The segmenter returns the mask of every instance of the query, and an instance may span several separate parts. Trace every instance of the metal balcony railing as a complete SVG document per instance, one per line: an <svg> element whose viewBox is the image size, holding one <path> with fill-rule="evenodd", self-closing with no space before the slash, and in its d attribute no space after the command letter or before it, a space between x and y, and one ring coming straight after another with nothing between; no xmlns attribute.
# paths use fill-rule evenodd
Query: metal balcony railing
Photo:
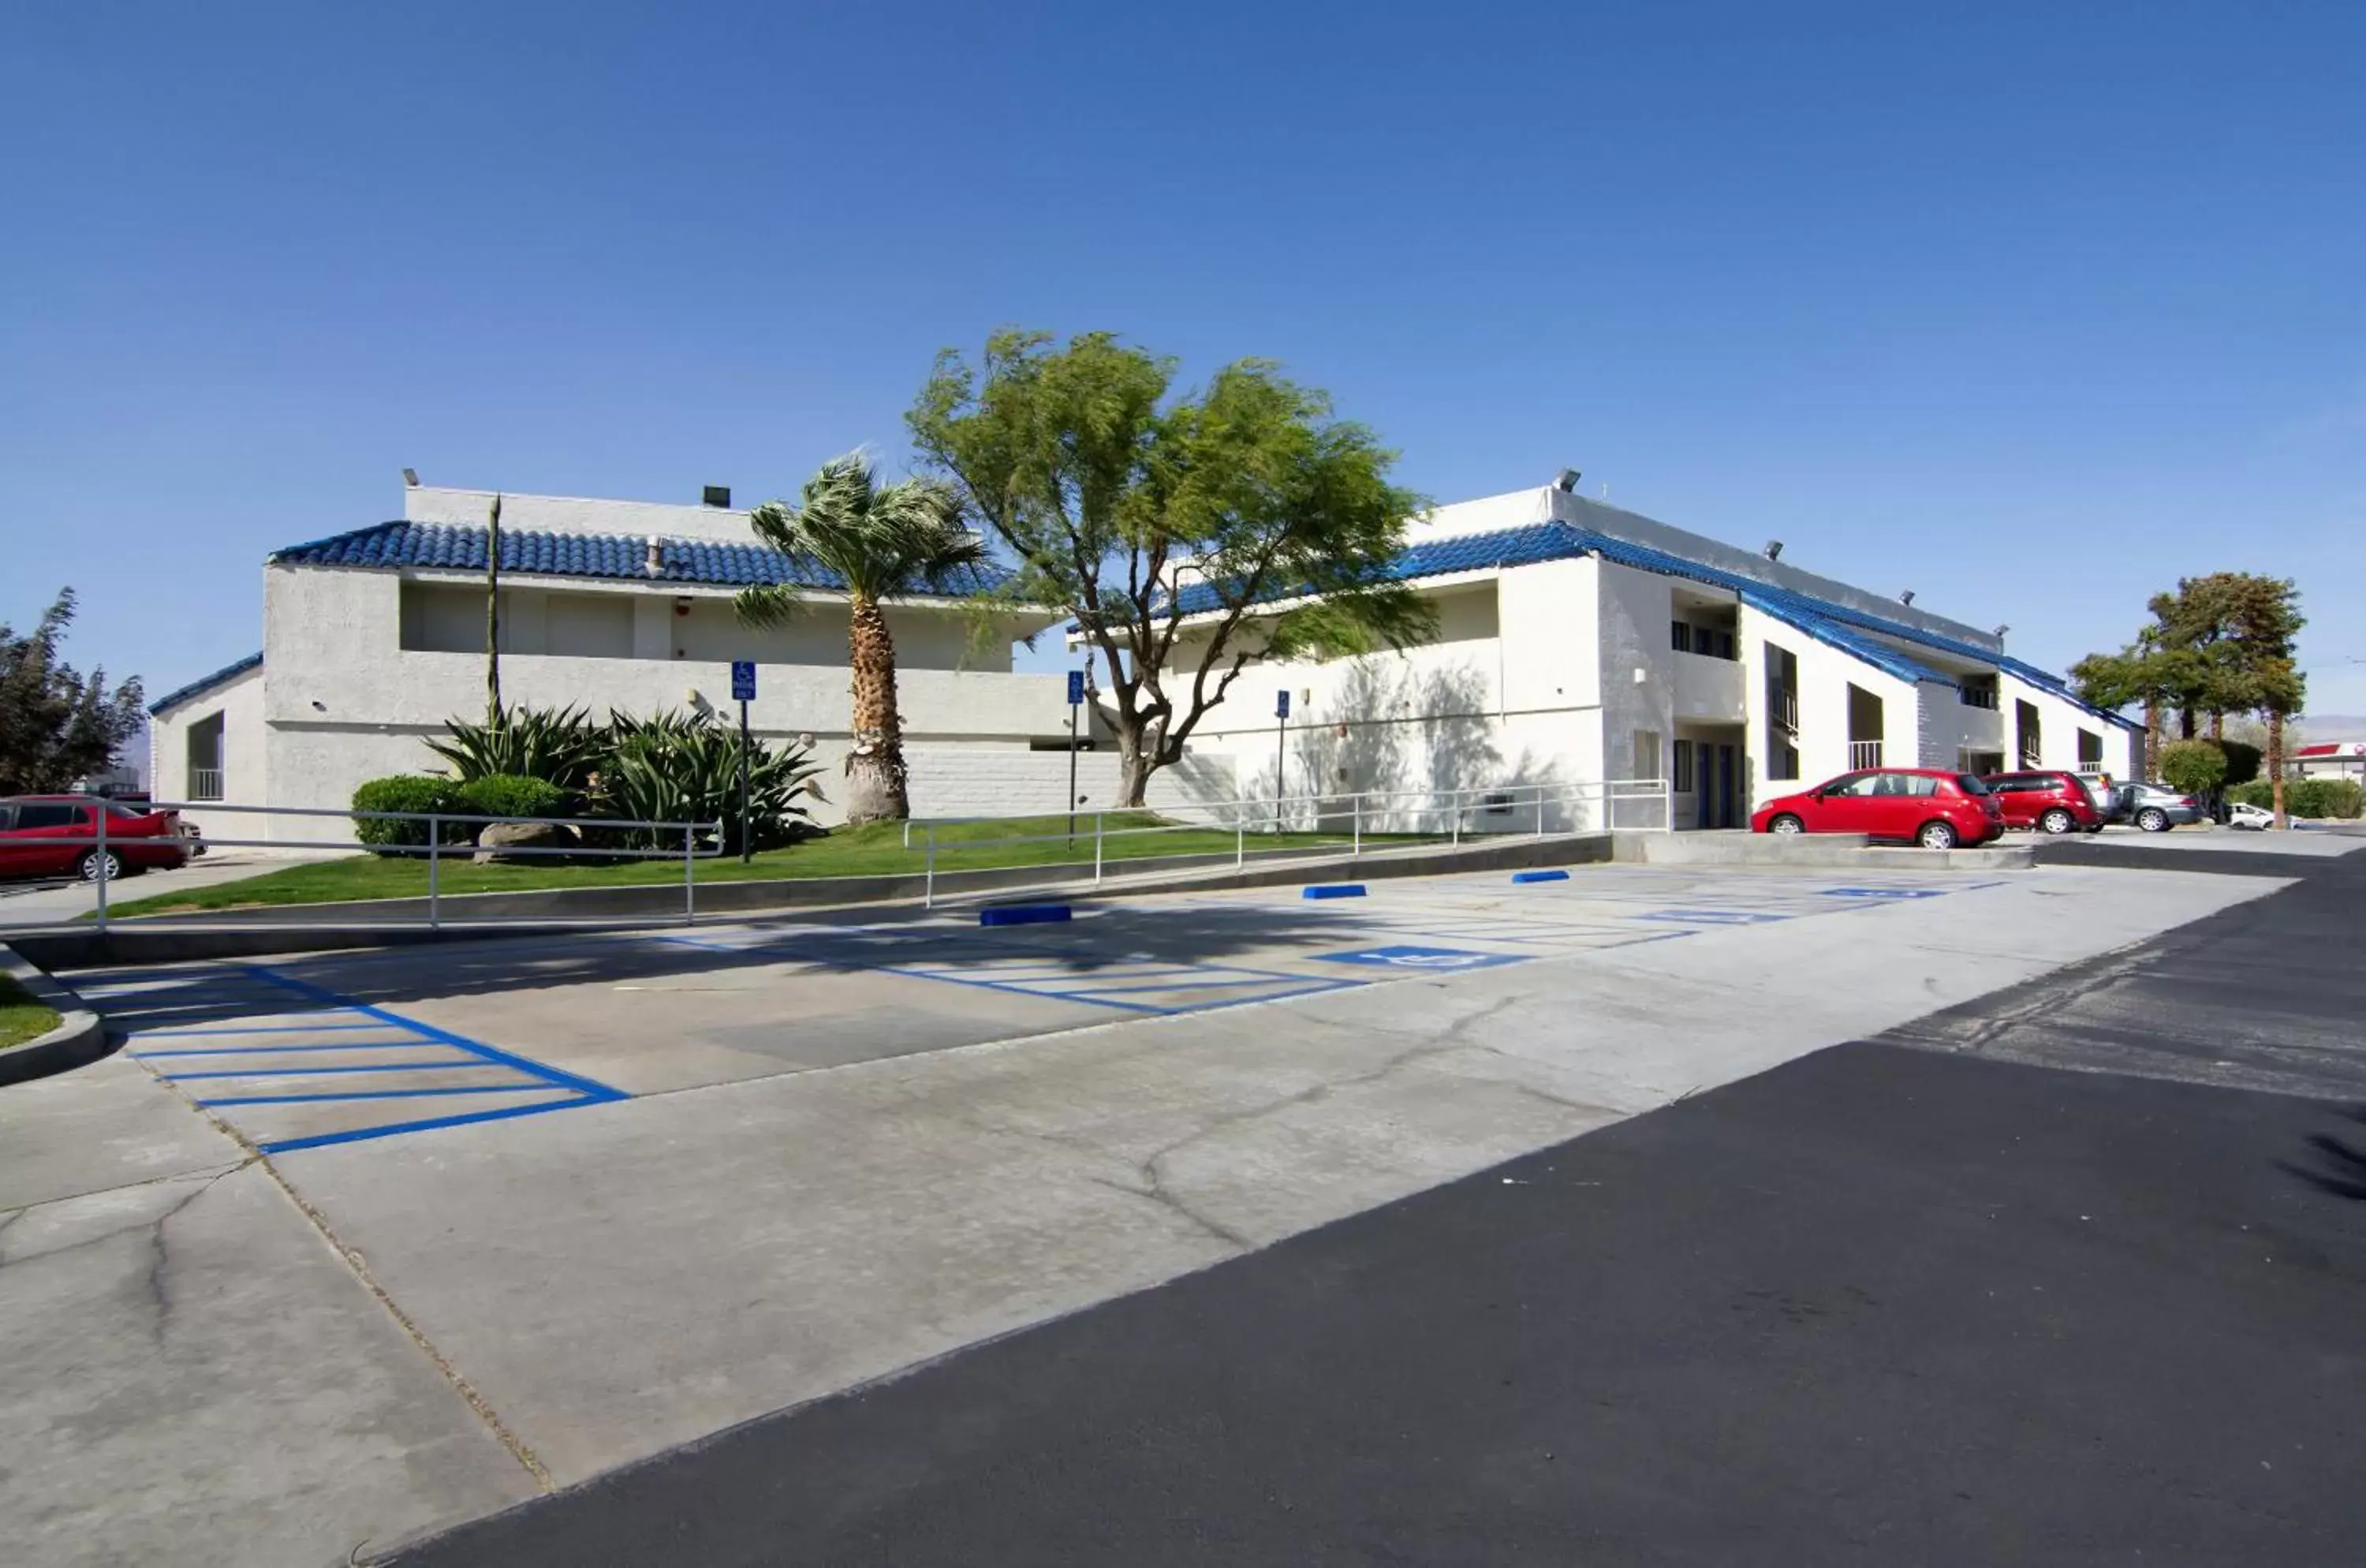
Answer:
<svg viewBox="0 0 2366 1568"><path fill-rule="evenodd" d="M1958 687L1959 699L1963 705L1994 711L1999 708L1999 694L1994 689L1983 688Z"/></svg>
<svg viewBox="0 0 2366 1568"><path fill-rule="evenodd" d="M1849 750L1849 765L1852 770L1877 769L1883 765L1882 756L1883 741L1877 739L1867 740L1852 740Z"/></svg>
<svg viewBox="0 0 2366 1568"><path fill-rule="evenodd" d="M1794 688L1784 686L1772 686L1768 693L1769 713L1774 723L1786 733L1796 736L1799 729L1797 691Z"/></svg>
<svg viewBox="0 0 2366 1568"><path fill-rule="evenodd" d="M200 802L219 802L224 798L224 774L221 769L190 768L188 772L188 793L190 800Z"/></svg>

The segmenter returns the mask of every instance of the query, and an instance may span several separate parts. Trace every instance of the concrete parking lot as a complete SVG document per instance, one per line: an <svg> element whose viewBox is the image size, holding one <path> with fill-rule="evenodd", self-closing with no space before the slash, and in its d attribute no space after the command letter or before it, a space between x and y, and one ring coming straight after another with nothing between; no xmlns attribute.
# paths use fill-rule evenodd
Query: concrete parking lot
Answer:
<svg viewBox="0 0 2366 1568"><path fill-rule="evenodd" d="M1373 884L1365 898L1308 901L1290 889L1117 900L1062 924L979 930L973 917L736 922L676 931L70 976L126 1038L121 1055L0 1098L0 1517L39 1562L321 1562L481 1513L738 1423L1194 1270L1836 1043L1887 1029L2270 892L2274 878L2056 867L2006 875L1616 867L1519 886L1500 875Z"/></svg>

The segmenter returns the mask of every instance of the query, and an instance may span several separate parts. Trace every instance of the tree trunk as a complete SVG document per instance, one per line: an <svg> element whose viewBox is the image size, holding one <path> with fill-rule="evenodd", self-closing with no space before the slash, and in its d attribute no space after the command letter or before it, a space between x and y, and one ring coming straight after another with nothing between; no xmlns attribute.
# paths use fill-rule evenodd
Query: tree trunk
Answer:
<svg viewBox="0 0 2366 1568"><path fill-rule="evenodd" d="M1148 752L1143 748L1139 735L1120 734L1120 772L1119 793L1121 805L1130 807L1140 807L1145 805L1146 785L1155 767Z"/></svg>
<svg viewBox="0 0 2366 1568"><path fill-rule="evenodd" d="M2194 708L2189 706L2180 709L2180 739L2191 740L2197 737L2197 716Z"/></svg>
<svg viewBox="0 0 2366 1568"><path fill-rule="evenodd" d="M2214 711L2210 716L2209 739L2214 742L2223 746L2225 739L2225 714L2220 711Z"/></svg>
<svg viewBox="0 0 2366 1568"><path fill-rule="evenodd" d="M857 595L852 601L850 649L852 682L852 747L844 763L848 779L847 824L905 818L910 815L896 699L894 644L883 613L876 601Z"/></svg>
<svg viewBox="0 0 2366 1568"><path fill-rule="evenodd" d="M2274 823L2279 829L2289 826L2286 812L2284 770L2284 720L2282 713L2271 711L2267 715L2267 742L2265 764L2270 773Z"/></svg>
<svg viewBox="0 0 2366 1568"><path fill-rule="evenodd" d="M2156 700L2146 703L2146 753L2140 763L2138 776L2143 779L2157 778L2159 755L2163 748L2164 715L2160 704Z"/></svg>

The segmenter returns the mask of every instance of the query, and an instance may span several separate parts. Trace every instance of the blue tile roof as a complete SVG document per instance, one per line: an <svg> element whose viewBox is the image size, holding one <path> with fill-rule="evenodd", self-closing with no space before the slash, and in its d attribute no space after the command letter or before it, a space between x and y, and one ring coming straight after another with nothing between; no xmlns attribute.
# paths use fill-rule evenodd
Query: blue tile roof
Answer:
<svg viewBox="0 0 2366 1568"><path fill-rule="evenodd" d="M798 570L785 554L762 547L699 539L664 538L659 543L660 573L646 571L647 536L508 530L502 532L501 567L503 572L729 587L777 581L824 590L843 588L843 580L828 571ZM383 569L411 567L482 571L486 564L486 533L481 527L400 521L385 523L275 551L269 558L274 563ZM1002 568L983 569L955 592L963 595L996 589L1008 579Z"/></svg>
<svg viewBox="0 0 2366 1568"><path fill-rule="evenodd" d="M200 694L243 673L261 667L264 661L264 654L258 651L172 692L152 704L147 710L152 716Z"/></svg>
<svg viewBox="0 0 2366 1568"><path fill-rule="evenodd" d="M1589 529L1558 522L1542 522L1508 529L1415 543L1401 553L1385 574L1391 579L1407 580L1574 558L1591 550L1618 564L1732 590L1741 601L1902 680L1955 683L1956 677L1926 665L1880 638L1893 638L1957 658L1996 666L2106 722L2136 730L2141 724L2084 702L2058 677L1983 647ZM1214 589L1201 582L1184 589L1179 598L1187 615L1217 609L1222 602Z"/></svg>

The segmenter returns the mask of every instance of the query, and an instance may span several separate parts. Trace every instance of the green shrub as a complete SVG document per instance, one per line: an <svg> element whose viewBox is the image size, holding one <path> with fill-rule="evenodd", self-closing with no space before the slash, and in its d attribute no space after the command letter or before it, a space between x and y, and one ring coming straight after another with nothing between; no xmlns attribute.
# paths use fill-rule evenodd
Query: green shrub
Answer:
<svg viewBox="0 0 2366 1568"><path fill-rule="evenodd" d="M2366 790L2355 782L2343 779L2286 779L2284 798L2289 817L2357 818L2366 807ZM2273 806L2271 784L2265 779L2241 784L2229 792L2229 798L2271 810Z"/></svg>
<svg viewBox="0 0 2366 1568"><path fill-rule="evenodd" d="M2235 740L2225 740L2218 743L2226 757L2227 770L2223 784L2230 788L2260 779L2263 752L2259 747Z"/></svg>
<svg viewBox="0 0 2366 1568"><path fill-rule="evenodd" d="M2205 795L2216 789L2227 773L2228 760L2218 745L2204 739L2172 742L2162 749L2157 764L2159 777L2176 790L2193 795Z"/></svg>
<svg viewBox="0 0 2366 1568"><path fill-rule="evenodd" d="M429 775L401 774L369 780L355 788L351 807L359 812L433 813L462 810L455 785L447 779ZM356 816L355 821L356 838L380 854L391 855L403 853L405 846L426 846L431 824L422 821L393 820ZM443 841L466 841L456 824L441 834Z"/></svg>
<svg viewBox="0 0 2366 1568"><path fill-rule="evenodd" d="M539 778L507 774L490 774L463 783L454 793L463 810L488 817L555 818L570 815L571 795L568 790Z"/></svg>

